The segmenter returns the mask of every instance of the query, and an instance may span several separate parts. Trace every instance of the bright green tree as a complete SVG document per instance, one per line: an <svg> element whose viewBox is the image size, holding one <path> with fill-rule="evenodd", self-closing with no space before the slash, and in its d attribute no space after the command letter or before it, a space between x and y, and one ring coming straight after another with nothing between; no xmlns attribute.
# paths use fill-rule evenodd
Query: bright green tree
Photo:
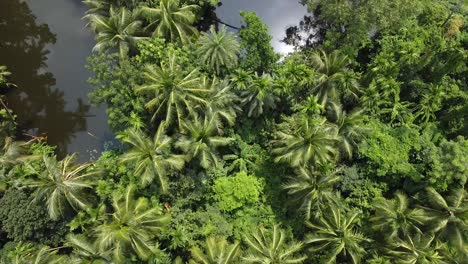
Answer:
<svg viewBox="0 0 468 264"><path fill-rule="evenodd" d="M392 247L388 250L387 254L392 257L395 263L401 263L424 264L435 263L442 264L449 263L451 262L446 262L445 258L441 255L442 244L438 241L435 240L435 234L421 234L417 233L412 236L407 235L402 239L397 239L392 243Z"/></svg>
<svg viewBox="0 0 468 264"><path fill-rule="evenodd" d="M264 114L266 111L274 109L279 98L274 94L274 81L272 77L268 74L263 74L259 77L256 73L253 78L251 83L246 86L245 89L240 90L241 103L247 113L248 117L258 117Z"/></svg>

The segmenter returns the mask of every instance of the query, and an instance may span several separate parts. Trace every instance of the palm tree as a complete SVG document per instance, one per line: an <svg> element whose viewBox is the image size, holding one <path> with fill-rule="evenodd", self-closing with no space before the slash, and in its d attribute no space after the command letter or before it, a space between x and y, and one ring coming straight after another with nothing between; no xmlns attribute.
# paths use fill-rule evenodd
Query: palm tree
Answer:
<svg viewBox="0 0 468 264"><path fill-rule="evenodd" d="M362 137L365 130L363 122L364 118L362 111L355 111L348 115L342 108L342 106L336 103L332 103L333 111L335 115L333 119L333 123L337 126L338 131L339 143L339 147L342 152L344 152L347 158L351 159L353 155L353 148L358 145L356 141Z"/></svg>
<svg viewBox="0 0 468 264"><path fill-rule="evenodd" d="M220 159L219 154L216 149L221 146L225 146L232 142L235 139L218 136L218 130L216 126L216 122L213 116L210 117L206 116L203 119L197 116L192 120L184 121L183 124L182 135L176 144L176 146L189 155L192 159L195 158L199 161L201 166L205 169L212 167L218 167Z"/></svg>
<svg viewBox="0 0 468 264"><path fill-rule="evenodd" d="M467 192L462 188L455 189L445 198L433 188L429 186L426 190L428 206L422 206L420 207L426 211L426 217L431 231L437 234L438 238L445 239L449 242L449 244L459 249L463 249L466 248L466 237L464 233L468 228L468 199Z"/></svg>
<svg viewBox="0 0 468 264"><path fill-rule="evenodd" d="M66 241L65 246L69 247L73 249L72 256L78 259L80 263L100 264L111 263L110 253L109 251L101 252L98 245L96 241L90 242L90 239L81 234L82 235L69 234Z"/></svg>
<svg viewBox="0 0 468 264"><path fill-rule="evenodd" d="M30 149L31 144L36 140L34 139L27 142L21 141L13 141L13 139L9 137L5 137L5 142L3 148L3 152L0 156L0 165L5 166L10 166L25 162L31 160L40 158L40 155L29 155L28 153Z"/></svg>
<svg viewBox="0 0 468 264"><path fill-rule="evenodd" d="M301 203L299 209L303 212L306 220L310 220L312 212L315 216L319 216L323 207L329 206L336 203L337 197L333 190L333 186L341 179L337 174L338 170L328 171L318 171L311 167L300 167L296 169L296 175L290 178L289 182L282 187L286 189L288 194L292 196L293 201Z"/></svg>
<svg viewBox="0 0 468 264"><path fill-rule="evenodd" d="M250 72L240 68L235 70L233 70L235 71L231 74L230 79L232 86L236 89L240 91L245 90L250 86L252 82L252 78L253 74Z"/></svg>
<svg viewBox="0 0 468 264"><path fill-rule="evenodd" d="M346 68L349 64L350 60L347 56L342 54L337 50L336 50L329 54L322 50L317 50L311 57L311 62L315 70L318 75L318 83L313 89L318 96L321 101L321 105L325 105L330 97L336 99L341 91L336 91L340 88L350 88L348 87L342 87L344 75L347 70ZM348 84L351 82L347 82L344 84Z"/></svg>
<svg viewBox="0 0 468 264"><path fill-rule="evenodd" d="M200 80L195 69L186 76L181 68L176 62L175 54L171 54L167 64L161 61L161 66L147 65L144 74L147 83L134 89L139 93L148 93L152 94L152 99L146 103L146 107L154 112L153 120L164 112L165 114L165 120L169 126L173 121L175 114L179 129L181 126L181 120L185 118L187 114L191 114L195 113L195 108L200 105L205 105L207 102L203 95L209 94L210 91L200 86Z"/></svg>
<svg viewBox="0 0 468 264"><path fill-rule="evenodd" d="M216 126L220 129L226 124L231 126L235 124L235 121L237 117L237 113L241 111L241 109L238 105L240 100L238 96L234 93L232 91L230 86L226 80L221 81L214 77L211 81L206 77L201 77L201 86L205 89L210 91L206 99L206 105L199 114L205 114L210 116L214 116L215 120L219 123Z"/></svg>
<svg viewBox="0 0 468 264"><path fill-rule="evenodd" d="M150 22L146 29L154 29L152 35L153 37L162 37L173 41L180 37L182 43L187 43L190 34L197 34L197 30L191 25L194 23L196 18L195 13L200 6L194 5L186 5L180 6L179 0L159 0L159 7L153 8L145 6L140 9L142 16Z"/></svg>
<svg viewBox="0 0 468 264"><path fill-rule="evenodd" d="M57 161L55 157L43 156L43 160L45 168L43 171L38 172L35 168L31 167L37 177L21 180L20 184L35 189L33 194L36 200L46 201L48 211L51 219L56 220L65 215L66 211L69 209L77 210L89 208L91 204L90 200L92 187L96 182L95 176L100 172L87 169L93 164L87 163L75 165L76 153L70 156L66 156L62 161Z"/></svg>
<svg viewBox="0 0 468 264"><path fill-rule="evenodd" d="M285 232L277 225L274 225L270 231L262 227L255 233L245 238L245 241L249 247L251 253L241 259L243 259L245 263L270 264L295 263L303 263L306 258L305 256L300 256L297 254L301 249L303 245L302 243L293 243L287 244Z"/></svg>
<svg viewBox="0 0 468 264"><path fill-rule="evenodd" d="M238 259L240 251L240 243L236 241L233 245L228 243L225 238L217 237L208 237L206 240L205 247L204 251L196 247L191 249L191 258L189 262L191 264L229 264L234 262Z"/></svg>
<svg viewBox="0 0 468 264"><path fill-rule="evenodd" d="M240 91L240 96L242 99L241 103L246 109L248 117L258 117L266 111L274 108L278 99L273 93L273 81L272 77L268 74L264 74L259 77L256 73L251 84L246 87L245 89Z"/></svg>
<svg viewBox="0 0 468 264"><path fill-rule="evenodd" d="M141 197L137 199L134 194L135 186L131 184L126 189L123 195L115 195L112 203L114 211L104 224L97 226L95 230L100 251L104 252L110 249L113 253L113 260L118 263L123 263L130 252L137 254L140 259L145 260L155 251L155 245L152 241L155 236L161 231L170 219L170 215L163 212L162 207L153 205L147 198Z"/></svg>
<svg viewBox="0 0 468 264"><path fill-rule="evenodd" d="M38 251L31 255L27 256L19 261L18 264L57 264L66 263L70 261L68 257L65 255L58 255L58 250L54 248L50 248L46 246L42 246Z"/></svg>
<svg viewBox="0 0 468 264"><path fill-rule="evenodd" d="M238 62L238 55L240 52L240 45L236 39L233 33L226 33L226 28L224 25L219 33L217 33L213 25L210 28L210 34L203 32L197 43L197 47L196 54L200 59L202 63L210 67L215 69L217 74L220 74L220 72L223 67L229 70L237 66Z"/></svg>
<svg viewBox="0 0 468 264"><path fill-rule="evenodd" d="M290 131L280 131L277 133L279 139L274 142L276 146L273 150L273 154L276 154L275 162L286 162L295 167L304 166L310 164L318 165L327 163L333 160L336 152L335 145L338 139L337 137L335 128L327 124L325 119L316 119L302 114L294 116L287 122L291 128Z"/></svg>
<svg viewBox="0 0 468 264"><path fill-rule="evenodd" d="M392 244L392 248L388 250L388 255L392 257L396 262L394 263L428 264L433 263L442 264L447 263L442 255L439 254L439 251L441 251L442 245L439 241L434 241L435 235L431 234L424 234L416 233L413 237L409 236L405 236L405 240L397 238Z"/></svg>
<svg viewBox="0 0 468 264"><path fill-rule="evenodd" d="M409 202L407 196L402 192L399 191L395 193L395 198L392 200L388 200L384 198L379 198L374 202L375 216L370 219L373 223L372 228L385 234L385 238L391 240L399 236L404 236L417 233L422 234L422 230L419 227L425 223L426 217L424 210L419 208L411 209L409 207Z"/></svg>
<svg viewBox="0 0 468 264"><path fill-rule="evenodd" d="M135 13L124 8L117 9L111 6L108 16L100 14L89 14L84 17L89 19L87 26L92 28L96 34L96 39L97 43L92 50L99 52L114 49L118 49L121 60L122 59L126 58L129 52L135 48L138 41L146 38L140 36L142 22L136 18Z"/></svg>
<svg viewBox="0 0 468 264"><path fill-rule="evenodd" d="M430 85L428 89L424 90L424 92L420 101L417 105L415 109L416 112L415 117L420 119L422 123L426 124L430 121L436 118L435 113L440 109L442 105L442 101L445 97L445 93L442 85Z"/></svg>
<svg viewBox="0 0 468 264"><path fill-rule="evenodd" d="M333 206L331 206L327 212L318 218L317 223L306 222L307 226L313 229L313 233L309 234L305 242L307 244L311 244L311 250L325 253L325 259L323 263L336 263L336 258L340 255L348 259L353 263L360 263L360 260L365 253L362 243L370 240L366 238L360 233L355 230L355 226L359 212L356 212L351 215L343 214L340 208Z"/></svg>
<svg viewBox="0 0 468 264"><path fill-rule="evenodd" d="M167 175L169 170L181 170L184 165L184 156L171 153L171 147L172 139L165 134L165 126L164 122L160 124L156 133L152 139L147 137L141 130L131 129L127 131L127 136L123 138L123 141L133 147L122 156L122 162L135 165L135 174L140 177L140 181L143 186L145 186L153 182L156 177L163 193L167 191Z"/></svg>

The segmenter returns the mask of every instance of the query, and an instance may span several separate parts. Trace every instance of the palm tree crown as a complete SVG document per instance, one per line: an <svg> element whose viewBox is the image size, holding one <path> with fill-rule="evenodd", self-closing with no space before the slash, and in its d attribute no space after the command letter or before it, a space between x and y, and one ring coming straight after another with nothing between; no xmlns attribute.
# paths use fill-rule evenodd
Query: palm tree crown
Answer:
<svg viewBox="0 0 468 264"><path fill-rule="evenodd" d="M111 49L118 49L121 60L122 59L126 58L129 52L135 48L138 41L145 38L140 36L142 22L136 18L135 13L124 8L117 9L111 6L110 11L108 16L99 14L89 14L84 16L90 20L87 25L95 31L97 44L94 46L93 50L99 52Z"/></svg>
<svg viewBox="0 0 468 264"><path fill-rule="evenodd" d="M289 195L291 195L294 201L298 201L300 204L300 209L304 214L306 221L311 218L312 212L317 217L321 212L323 206L329 206L335 203L337 197L333 191L333 187L340 179L337 174L337 170L331 171L317 171L311 167L299 167L296 171L296 175L290 178L289 182L282 187L287 190Z"/></svg>
<svg viewBox="0 0 468 264"><path fill-rule="evenodd" d="M226 33L226 27L223 26L219 33L217 33L213 25L210 29L210 34L203 32L197 43L197 54L203 64L215 69L218 74L220 73L222 67L225 67L226 69L230 69L238 65L238 55L240 52L240 45L237 41L233 33Z"/></svg>
<svg viewBox="0 0 468 264"><path fill-rule="evenodd" d="M175 55L171 54L167 63L161 62L161 66L147 65L144 74L146 81L144 85L135 88L138 93L150 93L153 98L146 103L146 107L154 112L153 120L165 112L165 120L169 126L174 122L174 116L180 129L182 119L188 114L193 114L197 106L207 104L202 94L208 94L210 91L200 86L200 80L195 69L187 75L184 75L183 71L176 61Z"/></svg>
<svg viewBox="0 0 468 264"><path fill-rule="evenodd" d="M354 263L360 263L360 260L365 253L362 243L369 240L365 238L362 234L356 231L354 227L357 221L358 211L351 215L343 214L340 208L332 206L327 213L319 217L315 224L308 221L307 225L313 229L313 233L309 234L305 242L306 244L310 244L312 246L311 250L325 252L325 263L336 263L337 256L341 255L349 259Z"/></svg>
<svg viewBox="0 0 468 264"><path fill-rule="evenodd" d="M265 111L273 109L276 105L278 98L273 92L273 78L268 74L264 74L259 77L256 73L255 76L249 84L244 89L240 91L240 96L242 99L241 103L245 108L247 112L248 117L258 117L262 115Z"/></svg>
<svg viewBox="0 0 468 264"><path fill-rule="evenodd" d="M153 28L154 30L152 35L155 36L166 38L172 41L176 40L179 37L183 43L188 42L188 38L190 34L197 34L197 30L192 25L195 21L195 12L199 7L196 5L183 5L181 8L179 0L159 0L159 7L154 8L148 7L142 7L140 11L144 18L146 18L150 23L147 28Z"/></svg>
<svg viewBox="0 0 468 264"><path fill-rule="evenodd" d="M245 241L249 247L250 253L242 259L247 263L268 264L297 263L303 263L306 258L305 256L298 256L297 253L302 249L302 243L293 243L287 244L285 232L277 225L274 225L271 231L261 227L253 235L246 237Z"/></svg>
<svg viewBox="0 0 468 264"><path fill-rule="evenodd" d="M34 194L36 200L45 200L50 217L55 220L64 215L69 208L76 210L89 208L90 204L90 194L86 189L91 189L96 180L94 177L100 172L96 171L85 171L92 165L89 163L74 165L76 154L70 156L66 156L62 161L57 161L55 157L43 156L44 165L45 167L44 171L36 172L37 178L34 179L28 178L21 183L31 188L35 189Z"/></svg>
<svg viewBox="0 0 468 264"><path fill-rule="evenodd" d="M293 166L293 167L304 166L311 163L319 165L324 164L334 159L336 152L334 145L338 140L335 128L326 123L326 119L320 119L312 118L304 114L293 116L287 123L290 127L289 131L279 131L277 134L279 139L275 141L276 147L272 152L278 156L275 159L276 162L286 162Z"/></svg>
<svg viewBox="0 0 468 264"><path fill-rule="evenodd" d="M142 197L135 199L134 193L135 189L135 185L129 185L126 189L123 195L115 195L112 203L114 211L106 222L96 227L97 240L101 253L109 249L113 251L113 260L123 264L130 251L136 253L142 260L146 260L155 250L155 245L152 241L156 234L161 231L170 219L170 215L163 213L162 207L153 205L147 198Z"/></svg>
<svg viewBox="0 0 468 264"><path fill-rule="evenodd" d="M165 126L162 122L153 138L154 139L147 138L141 130L130 129L123 141L132 146L133 147L122 156L122 161L126 163L130 163L135 165L135 174L140 177L140 181L143 186L147 185L153 182L156 177L163 193L167 191L167 182L166 177L170 169L178 170L182 169L184 162L184 156L171 153L171 138L165 135Z"/></svg>
<svg viewBox="0 0 468 264"><path fill-rule="evenodd" d="M193 120L189 120L183 123L183 133L176 146L192 157L190 158L197 158L201 166L206 169L213 166L217 167L221 159L217 151L217 147L229 145L234 139L230 138L218 136L218 130L216 126L216 122L214 116L206 116L203 118L196 116Z"/></svg>
<svg viewBox="0 0 468 264"><path fill-rule="evenodd" d="M188 262L191 264L227 264L234 263L238 259L240 251L240 243L238 242L231 244L228 243L225 238L217 237L207 237L205 244L205 250L203 251L197 247L191 248L191 255L192 259Z"/></svg>

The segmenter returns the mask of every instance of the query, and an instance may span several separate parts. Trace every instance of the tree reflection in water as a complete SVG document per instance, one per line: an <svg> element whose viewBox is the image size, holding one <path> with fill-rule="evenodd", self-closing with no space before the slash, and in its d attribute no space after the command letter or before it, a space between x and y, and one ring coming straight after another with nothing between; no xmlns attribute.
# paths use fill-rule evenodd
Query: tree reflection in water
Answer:
<svg viewBox="0 0 468 264"><path fill-rule="evenodd" d="M49 144L58 146L58 155L63 155L67 153L67 146L74 137L75 133L86 130L86 117L91 107L79 100L76 111L65 111L65 101L63 92L54 87L55 83L54 76L47 69L46 65L48 50L48 46L54 44L56 40L55 36L46 24L39 24L26 3L19 0L0 0L0 65L6 65L13 74L11 79L19 88L9 90L7 94L8 105L17 114L20 128L22 132L33 130L34 134L47 136Z"/></svg>

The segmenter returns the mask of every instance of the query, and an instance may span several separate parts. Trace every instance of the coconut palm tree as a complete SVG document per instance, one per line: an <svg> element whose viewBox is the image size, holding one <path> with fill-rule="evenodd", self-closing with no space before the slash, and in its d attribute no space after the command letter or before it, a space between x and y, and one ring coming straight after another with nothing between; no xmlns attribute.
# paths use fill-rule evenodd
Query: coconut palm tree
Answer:
<svg viewBox="0 0 468 264"><path fill-rule="evenodd" d="M341 179L337 174L338 170L328 171L318 171L311 167L303 167L301 166L295 170L295 176L290 177L290 180L283 187L292 198L293 202L299 202L300 206L299 208L303 213L306 220L310 220L312 213L316 217L320 215L323 207L326 207L334 204L338 197L333 190L333 186Z"/></svg>
<svg viewBox="0 0 468 264"><path fill-rule="evenodd" d="M111 263L110 251L102 252L100 250L98 245L95 240L91 242L90 239L83 235L82 234L78 235L73 234L69 234L65 243L65 246L73 249L72 258L77 259L78 263L82 263L99 264Z"/></svg>
<svg viewBox="0 0 468 264"><path fill-rule="evenodd" d="M58 249L54 248L50 248L46 246L42 246L38 251L33 254L25 256L23 257L25 258L18 259L19 261L13 263L22 264L58 264L70 262L70 259L65 255L59 255L58 253Z"/></svg>
<svg viewBox="0 0 468 264"><path fill-rule="evenodd" d="M201 105L205 105L207 101L204 96L210 93L210 91L200 86L200 79L195 69L186 76L181 68L177 63L175 55L171 54L167 63L161 62L161 66L147 65L143 74L146 81L144 85L134 88L139 93L149 93L153 98L147 102L145 106L149 109L154 112L153 116L153 120L165 113L165 120L169 126L174 122L181 128L181 120L192 114L196 113L195 109Z"/></svg>
<svg viewBox="0 0 468 264"><path fill-rule="evenodd" d="M192 25L195 21L196 17L194 13L198 10L199 6L195 5L185 5L181 6L179 0L159 0L159 7L152 8L152 7L143 6L140 10L141 15L150 23L145 29L153 31L152 36L155 37L162 37L173 41L179 38L183 43L187 43L190 35L193 34L197 34L197 30Z"/></svg>
<svg viewBox="0 0 468 264"><path fill-rule="evenodd" d="M226 124L230 126L234 125L235 121L237 117L237 113L241 112L241 109L238 104L240 100L238 96L233 92L227 80L218 80L216 77L210 80L206 77L201 77L201 86L205 89L210 91L206 99L206 104L204 108L202 108L199 114L205 114L210 116L214 116L215 120L219 123L215 125L220 129Z"/></svg>
<svg viewBox="0 0 468 264"><path fill-rule="evenodd" d="M264 113L265 111L273 109L276 105L276 103L279 99L273 92L274 87L273 78L268 74L263 74L259 77L256 73L250 84L246 86L246 88L240 91L241 102L242 106L244 106L247 113L248 117L258 117Z"/></svg>
<svg viewBox="0 0 468 264"><path fill-rule="evenodd" d="M30 149L31 144L36 141L34 139L27 142L21 141L14 141L11 137L6 137L5 142L3 146L3 152L0 156L0 165L5 166L10 166L14 165L28 161L40 158L40 155L29 155L28 153Z"/></svg>
<svg viewBox="0 0 468 264"><path fill-rule="evenodd" d="M135 48L138 41L144 39L141 35L141 28L142 22L137 19L135 12L130 11L127 9L122 7L118 9L112 6L109 8L109 16L95 13L91 13L85 16L85 18L89 19L88 27L91 27L96 34L96 40L97 42L92 51L100 52L114 49L118 50L121 59L126 58L129 52Z"/></svg>
<svg viewBox="0 0 468 264"><path fill-rule="evenodd" d="M422 264L427 264L432 263L443 264L447 263L444 258L439 252L442 248L442 244L438 241L435 241L435 234L423 234L417 233L412 236L407 235L404 239L397 238L392 244L392 248L388 250L387 254L397 263Z"/></svg>
<svg viewBox="0 0 468 264"><path fill-rule="evenodd" d="M216 73L220 74L222 68L231 69L237 66L238 62L238 55L240 52L240 46L233 33L227 33L224 25L218 33L217 33L214 26L210 26L210 34L203 32L201 37L197 40L197 48L196 53L202 63L211 68L215 69Z"/></svg>
<svg viewBox="0 0 468 264"><path fill-rule="evenodd" d="M302 243L286 243L286 236L284 231L280 229L279 225L274 225L272 229L268 230L263 227L261 227L254 233L250 236L246 236L245 240L250 250L249 254L242 258L245 263L270 264L295 263L303 263L306 258L307 257L298 255L298 253L301 249L303 245Z"/></svg>
<svg viewBox="0 0 468 264"><path fill-rule="evenodd" d="M427 206L422 206L420 207L426 211L426 217L430 230L436 234L438 238L447 240L451 246L461 249L466 249L467 245L465 233L468 228L468 197L467 192L463 188L453 189L447 197L444 197L433 188L430 187L426 189L426 201L428 201Z"/></svg>
<svg viewBox="0 0 468 264"><path fill-rule="evenodd" d="M184 161L185 157L182 155L172 154L171 147L172 139L165 134L165 126L164 122L160 124L156 133L152 139L146 136L141 130L131 129L127 131L127 135L122 139L126 143L133 147L123 155L121 159L124 163L135 165L135 173L140 179L141 184L145 186L153 182L155 178L156 178L163 193L167 191L168 186L166 177L170 170L181 170L184 165Z"/></svg>
<svg viewBox="0 0 468 264"><path fill-rule="evenodd" d="M19 181L21 185L34 189L33 195L36 201L43 201L47 204L47 209L51 219L56 220L65 215L69 208L76 211L90 207L92 194L91 193L93 185L97 182L96 177L99 173L99 171L88 170L92 163L87 163L75 165L76 153L70 156L66 156L62 161L57 161L56 157L43 156L44 167L44 171L38 171L34 168L30 167L33 172L35 177L30 177Z"/></svg>
<svg viewBox="0 0 468 264"><path fill-rule="evenodd" d="M360 263L360 259L365 255L365 251L363 247L363 242L370 241L357 231L355 229L359 212L356 212L350 215L343 213L339 207L331 206L328 211L319 217L314 223L308 222L305 224L313 230L306 238L305 243L310 245L312 251L322 251L325 255L325 260L321 263L336 263L336 259L339 255L353 263Z"/></svg>
<svg viewBox="0 0 468 264"><path fill-rule="evenodd" d="M318 75L317 81L317 85L312 89L318 96L320 100L322 105L326 105L329 98L336 99L341 92L339 89L342 88L343 80L344 75L347 70L346 68L350 62L349 58L345 55L343 55L340 51L336 50L329 54L322 50L317 50L319 51L314 52L310 59L312 65L314 69ZM345 83L349 85L349 82Z"/></svg>
<svg viewBox="0 0 468 264"><path fill-rule="evenodd" d="M418 233L422 234L423 233L420 227L424 225L426 218L424 210L420 208L410 209L408 198L403 192L397 191L394 199L390 200L381 197L376 200L373 205L376 214L371 218L372 224L373 222L372 228L377 231L381 231L385 236L385 238L391 240L397 237Z"/></svg>
<svg viewBox="0 0 468 264"><path fill-rule="evenodd" d="M233 245L228 243L225 238L219 237L208 237L205 242L204 251L197 247L191 248L191 258L189 262L191 264L227 264L234 263L238 259L240 251L240 243L236 241Z"/></svg>
<svg viewBox="0 0 468 264"><path fill-rule="evenodd" d="M134 252L141 260L147 260L150 255L155 251L155 245L152 240L164 227L170 219L170 215L163 212L162 208L151 203L150 200L144 197L136 198L134 193L135 191L135 185L130 184L125 190L122 195L114 195L112 204L113 208L113 212L103 224L97 226L95 230L100 252L111 250L113 254L113 261L119 263L123 263L128 255Z"/></svg>
<svg viewBox="0 0 468 264"><path fill-rule="evenodd" d="M275 162L286 162L295 167L304 166L309 164L318 165L328 163L334 159L336 152L335 146L338 139L335 127L328 125L325 119L312 118L304 114L300 114L293 117L286 121L289 126L289 131L278 131L278 140L274 141L275 146L272 153L276 155Z"/></svg>
<svg viewBox="0 0 468 264"><path fill-rule="evenodd" d="M351 159L353 155L353 150L357 145L357 140L360 139L365 131L364 122L364 117L363 112L359 110L353 112L349 114L341 108L343 107L336 103L331 103L334 115L332 122L337 126L339 141L339 148L344 155L349 159Z"/></svg>
<svg viewBox="0 0 468 264"><path fill-rule="evenodd" d="M232 142L235 139L218 136L218 130L216 126L216 122L214 116L205 116L203 119L197 116L192 120L183 121L182 135L176 143L176 146L179 148L193 159L197 159L202 167L206 169L210 167L217 167L221 159L217 150L218 147L225 146Z"/></svg>
<svg viewBox="0 0 468 264"><path fill-rule="evenodd" d="M233 87L239 91L245 90L250 86L252 82L252 77L254 75L250 72L240 68L235 70L234 71L230 76L230 80L232 87Z"/></svg>

